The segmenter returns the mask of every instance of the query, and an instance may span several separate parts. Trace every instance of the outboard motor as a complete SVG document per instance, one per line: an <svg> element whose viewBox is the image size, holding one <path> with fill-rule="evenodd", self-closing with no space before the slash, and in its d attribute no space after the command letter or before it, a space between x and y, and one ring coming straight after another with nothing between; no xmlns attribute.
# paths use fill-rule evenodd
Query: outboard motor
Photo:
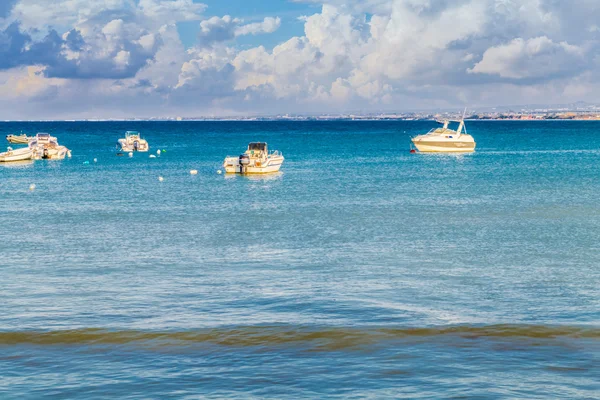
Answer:
<svg viewBox="0 0 600 400"><path fill-rule="evenodd" d="M238 161L239 163L240 173L242 174L246 172L246 169L247 167L250 163L250 156L246 154L241 154Z"/></svg>
<svg viewBox="0 0 600 400"><path fill-rule="evenodd" d="M133 145L134 149L134 151L138 151L139 149L139 143L138 141L134 141Z"/></svg>
<svg viewBox="0 0 600 400"><path fill-rule="evenodd" d="M48 159L49 158L48 149L46 148L43 149L43 154L42 158L44 159Z"/></svg>

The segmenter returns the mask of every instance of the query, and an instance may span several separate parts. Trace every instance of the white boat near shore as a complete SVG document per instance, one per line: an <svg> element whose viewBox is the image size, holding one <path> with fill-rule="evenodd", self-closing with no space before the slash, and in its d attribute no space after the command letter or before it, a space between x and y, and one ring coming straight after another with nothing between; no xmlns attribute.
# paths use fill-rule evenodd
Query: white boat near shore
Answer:
<svg viewBox="0 0 600 400"><path fill-rule="evenodd" d="M146 140L141 138L141 133L134 131L127 131L124 138L118 139L118 146L120 146L120 150L124 152L145 152L149 151L149 145Z"/></svg>
<svg viewBox="0 0 600 400"><path fill-rule="evenodd" d="M247 150L239 156L230 156L225 158L223 166L226 173L233 174L265 174L274 173L279 171L284 160L283 155L278 151L269 152L267 143L261 142L253 142L248 145Z"/></svg>
<svg viewBox="0 0 600 400"><path fill-rule="evenodd" d="M9 147L6 152L0 153L0 162L6 163L7 162L20 162L30 160L32 160L34 155L34 150L28 147L20 148L15 150Z"/></svg>
<svg viewBox="0 0 600 400"><path fill-rule="evenodd" d="M432 130L426 134L417 136L412 138L412 142L419 152L428 153L467 153L475 151L476 143L473 137L467 133L463 115L462 120L449 120L443 121L443 127ZM457 131L450 129L449 126L451 122L458 123Z"/></svg>
<svg viewBox="0 0 600 400"><path fill-rule="evenodd" d="M38 133L35 137L29 144L29 148L33 150L33 159L38 160L44 159L51 160L61 160L68 156L70 159L71 155L70 150L66 147L58 144L57 138L51 136L47 133Z"/></svg>
<svg viewBox="0 0 600 400"><path fill-rule="evenodd" d="M33 141L33 137L30 137L25 134L17 135L11 134L6 136L6 138L9 143L18 144L28 144L32 139Z"/></svg>

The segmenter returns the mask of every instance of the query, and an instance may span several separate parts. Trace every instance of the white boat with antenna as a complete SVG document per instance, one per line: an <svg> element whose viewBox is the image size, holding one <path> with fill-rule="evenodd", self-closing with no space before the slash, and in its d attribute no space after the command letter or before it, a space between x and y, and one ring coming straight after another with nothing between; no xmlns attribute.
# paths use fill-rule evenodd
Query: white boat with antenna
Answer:
<svg viewBox="0 0 600 400"><path fill-rule="evenodd" d="M426 134L417 136L412 138L412 142L419 152L428 153L467 153L475 151L476 143L473 137L467 133L464 121L466 110L461 120L447 120L443 121L443 127L432 130ZM455 130L449 129L450 123L458 123L458 128Z"/></svg>
<svg viewBox="0 0 600 400"><path fill-rule="evenodd" d="M149 151L149 146L146 140L141 138L141 134L136 131L127 131L124 138L118 139L118 146L120 146L120 150L124 152L145 152Z"/></svg>
<svg viewBox="0 0 600 400"><path fill-rule="evenodd" d="M263 174L274 173L279 171L284 160L283 155L278 151L269 152L267 143L263 142L251 142L248 146L247 150L242 154L238 156L229 156L225 158L223 166L226 173L233 174Z"/></svg>
<svg viewBox="0 0 600 400"><path fill-rule="evenodd" d="M30 160L32 160L34 155L34 150L28 147L20 148L15 150L10 147L8 147L6 152L0 153L0 163L15 162L20 162Z"/></svg>

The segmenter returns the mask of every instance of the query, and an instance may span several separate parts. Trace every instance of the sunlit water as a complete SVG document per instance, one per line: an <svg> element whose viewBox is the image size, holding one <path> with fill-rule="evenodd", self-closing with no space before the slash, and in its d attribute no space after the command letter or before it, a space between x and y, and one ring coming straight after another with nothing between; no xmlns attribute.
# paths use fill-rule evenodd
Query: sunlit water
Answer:
<svg viewBox="0 0 600 400"><path fill-rule="evenodd" d="M474 122L466 125L478 142L477 153L463 156L410 154L410 136L430 130L435 122L224 122L124 123L0 123L0 134L49 131L74 152L71 160L0 166L0 399L45 398L312 398L597 398L600 386L600 124L591 122ZM242 153L249 141L264 141L287 157L280 175L252 178L216 174L225 156ZM140 130L150 143L151 153L117 157L114 144L126 130ZM163 148L160 158L148 158Z"/></svg>

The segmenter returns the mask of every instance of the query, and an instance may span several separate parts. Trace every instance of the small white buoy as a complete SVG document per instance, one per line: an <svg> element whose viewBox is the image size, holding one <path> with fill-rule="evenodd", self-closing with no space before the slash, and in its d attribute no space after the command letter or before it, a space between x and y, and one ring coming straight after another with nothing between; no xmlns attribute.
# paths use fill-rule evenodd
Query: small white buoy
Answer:
<svg viewBox="0 0 600 400"><path fill-rule="evenodd" d="M193 175L197 175L198 173L198 171L196 170L190 170L190 174Z"/></svg>
<svg viewBox="0 0 600 400"><path fill-rule="evenodd" d="M159 176L158 179L161 183L162 182L164 181L164 178L161 176Z"/></svg>
<svg viewBox="0 0 600 400"><path fill-rule="evenodd" d="M133 152L129 152L128 156L129 154L129 157L133 157Z"/></svg>
<svg viewBox="0 0 600 400"><path fill-rule="evenodd" d="M156 156L152 154L148 157L151 158L156 158Z"/></svg>
<svg viewBox="0 0 600 400"><path fill-rule="evenodd" d="M93 161L95 163L97 163L97 158L94 158Z"/></svg>
<svg viewBox="0 0 600 400"><path fill-rule="evenodd" d="M36 187L36 186L35 184L31 184L29 187L30 192L31 191L34 191Z"/></svg>
<svg viewBox="0 0 600 400"><path fill-rule="evenodd" d="M223 171L219 170L218 169L217 174L222 174L222 172Z"/></svg>
<svg viewBox="0 0 600 400"><path fill-rule="evenodd" d="M159 155L160 157L161 152L160 148L158 151L157 149L157 155Z"/></svg>

